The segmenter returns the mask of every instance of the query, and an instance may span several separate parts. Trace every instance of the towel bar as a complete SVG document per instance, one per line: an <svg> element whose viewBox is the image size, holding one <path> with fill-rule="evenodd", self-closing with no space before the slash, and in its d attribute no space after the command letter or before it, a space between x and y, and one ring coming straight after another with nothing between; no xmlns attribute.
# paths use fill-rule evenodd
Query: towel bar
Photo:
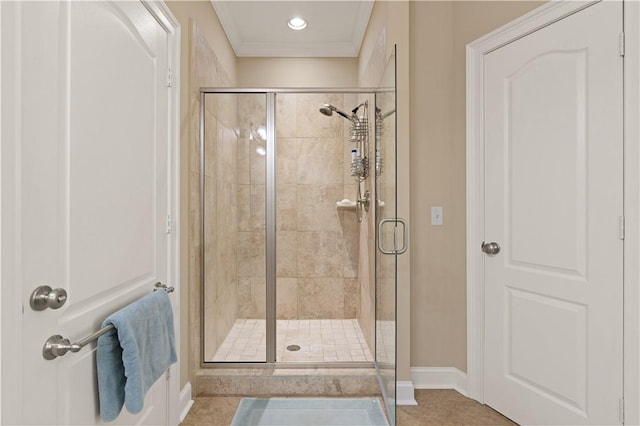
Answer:
<svg viewBox="0 0 640 426"><path fill-rule="evenodd" d="M83 347L96 340L115 327L111 323L108 326L104 327L87 337L75 343L71 343L69 339L66 339L59 335L52 335L45 343L42 351L44 359L48 360L52 360L69 352L75 353L80 351ZM171 293L174 291L174 287L169 287L165 284L158 282L154 284L154 291L161 290Z"/></svg>

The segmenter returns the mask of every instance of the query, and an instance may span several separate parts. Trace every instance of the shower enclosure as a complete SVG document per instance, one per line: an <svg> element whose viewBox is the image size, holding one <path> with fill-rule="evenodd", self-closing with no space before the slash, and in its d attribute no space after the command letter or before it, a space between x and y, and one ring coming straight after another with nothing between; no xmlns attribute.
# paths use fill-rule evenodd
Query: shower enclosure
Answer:
<svg viewBox="0 0 640 426"><path fill-rule="evenodd" d="M393 57L379 89L201 89L200 134L200 249L202 366L254 367L264 365L290 367L376 367L390 418L395 418L395 258L402 248L398 248L395 200L395 62Z"/></svg>

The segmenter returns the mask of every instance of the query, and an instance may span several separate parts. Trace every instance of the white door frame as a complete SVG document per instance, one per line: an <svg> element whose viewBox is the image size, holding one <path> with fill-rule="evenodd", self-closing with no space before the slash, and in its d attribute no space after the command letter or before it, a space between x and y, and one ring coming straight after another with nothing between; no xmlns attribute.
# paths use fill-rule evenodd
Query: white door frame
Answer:
<svg viewBox="0 0 640 426"><path fill-rule="evenodd" d="M16 168L19 142L19 112L20 100L18 91L20 78L13 66L21 54L17 45L18 30L12 18L14 9L11 4L0 4L0 57L2 61L0 72L0 92L1 96L0 111L0 376L2 380L0 388L0 424L18 424L22 408L21 393L21 355L21 338L20 334L22 317L22 304L20 288L16 288L18 258L14 250L18 241L16 233L20 223L19 200L19 172ZM172 88L169 93L169 104L166 117L169 124L168 171L169 182L168 207L172 217L172 237L168 253L170 283L176 290L173 295L176 341L179 348L180 337L180 298L182 287L180 281L180 231L178 227L180 220L179 165L180 120L179 116L180 94L180 24L163 1L141 1L167 32L168 46L168 61L172 71ZM168 411L168 423L175 426L179 423L179 398L180 368L178 363L170 367L167 407Z"/></svg>
<svg viewBox="0 0 640 426"><path fill-rule="evenodd" d="M181 41L181 27L179 22L166 4L162 1L142 1L148 9L162 24L166 28L168 39L168 62L171 70L169 75L171 88L169 92L169 107L167 111L167 120L169 124L168 171L169 180L168 191L168 210L171 216L171 221L168 225L172 236L168 254L169 270L168 276L175 289L173 303L175 339L178 362L170 367L167 397L168 419L168 425L178 425L183 407L180 406L180 363L188 361L182 359L180 351L181 346L181 338L188 338L181 336L181 314L180 310L182 293L188 288L187 283L183 286L180 280L181 275L180 252L181 229L180 209L180 121Z"/></svg>
<svg viewBox="0 0 640 426"><path fill-rule="evenodd" d="M467 65L467 221L467 393L470 397L484 403L483 389L484 385L483 369L484 281L483 254L480 249L484 236L484 179L483 72L485 55L507 44L593 4L598 1L552 1L467 45L466 53ZM627 424L640 424L640 312L640 193L640 119L640 6L638 2L629 1L624 4L625 51L624 70L624 114L625 118L624 133L624 174L625 186L624 190L626 227L624 247L624 374L625 418Z"/></svg>

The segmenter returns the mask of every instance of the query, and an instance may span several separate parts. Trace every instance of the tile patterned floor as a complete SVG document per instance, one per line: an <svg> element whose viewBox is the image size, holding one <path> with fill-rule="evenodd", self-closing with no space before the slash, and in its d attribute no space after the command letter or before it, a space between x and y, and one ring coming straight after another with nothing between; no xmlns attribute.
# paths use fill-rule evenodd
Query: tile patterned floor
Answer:
<svg viewBox="0 0 640 426"><path fill-rule="evenodd" d="M376 324L377 341L376 345L377 359L380 362L392 363L395 362L396 328L395 321L377 321Z"/></svg>
<svg viewBox="0 0 640 426"><path fill-rule="evenodd" d="M474 400L467 398L453 390L415 390L415 396L418 406L398 406L397 411L397 424L403 426L412 426L451 425L516 426L518 425L486 405L481 404Z"/></svg>
<svg viewBox="0 0 640 426"><path fill-rule="evenodd" d="M489 407L467 398L453 390L415 390L415 396L418 406L400 406L397 410L397 425L404 426L459 425L513 426L518 425ZM181 426L221 426L230 424L241 397L195 397L195 403Z"/></svg>
<svg viewBox="0 0 640 426"><path fill-rule="evenodd" d="M338 320L322 320L277 320L276 341L277 339L276 358L278 362L372 362L373 358L356 319ZM247 319L238 319L212 359L215 362L230 362L265 361L266 330L265 320ZM301 349L297 351L290 351L285 348L290 345L298 345Z"/></svg>

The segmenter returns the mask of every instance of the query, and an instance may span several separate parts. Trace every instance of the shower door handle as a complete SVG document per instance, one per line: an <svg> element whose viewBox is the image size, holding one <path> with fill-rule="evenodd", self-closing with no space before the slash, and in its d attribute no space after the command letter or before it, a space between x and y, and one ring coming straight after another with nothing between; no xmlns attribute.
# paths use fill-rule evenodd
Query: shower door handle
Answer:
<svg viewBox="0 0 640 426"><path fill-rule="evenodd" d="M401 218L387 218L381 220L378 225L378 248L380 252L386 255L391 255L402 254L406 252L408 248L407 239L407 232L408 226L405 220ZM383 244L382 233L383 227L385 223L393 223L397 225L398 223L402 224L402 245L400 249L396 248L397 237L396 236L396 231L398 227L394 227L394 236L393 240L394 242L394 246L393 250L388 250L384 249Z"/></svg>

